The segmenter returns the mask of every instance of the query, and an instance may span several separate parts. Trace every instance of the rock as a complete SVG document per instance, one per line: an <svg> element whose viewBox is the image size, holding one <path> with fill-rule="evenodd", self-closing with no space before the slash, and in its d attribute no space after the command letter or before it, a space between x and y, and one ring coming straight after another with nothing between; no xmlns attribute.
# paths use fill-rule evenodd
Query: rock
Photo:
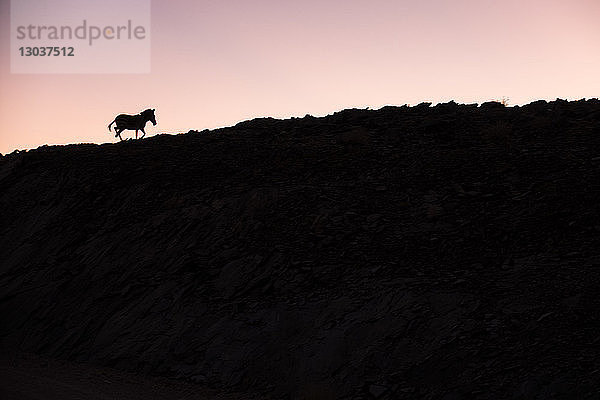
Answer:
<svg viewBox="0 0 600 400"><path fill-rule="evenodd" d="M490 110L501 109L505 108L505 105L498 101L488 101L490 102L485 102L480 105L480 109L481 108L484 110Z"/></svg>
<svg viewBox="0 0 600 400"><path fill-rule="evenodd" d="M361 127L357 127L347 131L339 133L336 139L339 144L346 145L359 145L363 146L369 144L369 134L367 130Z"/></svg>
<svg viewBox="0 0 600 400"><path fill-rule="evenodd" d="M369 390L368 388L369 393L374 399L378 399L388 392L388 388L384 386L373 384L369 386Z"/></svg>

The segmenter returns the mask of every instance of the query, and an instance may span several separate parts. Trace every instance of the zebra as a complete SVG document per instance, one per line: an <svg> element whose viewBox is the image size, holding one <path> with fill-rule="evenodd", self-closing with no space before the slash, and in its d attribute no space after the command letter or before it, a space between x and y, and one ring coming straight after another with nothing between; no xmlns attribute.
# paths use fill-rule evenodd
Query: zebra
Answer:
<svg viewBox="0 0 600 400"><path fill-rule="evenodd" d="M115 129L115 137L119 137L122 142L121 132L125 130L136 130L136 140L138 137L138 130L142 130L143 134L141 138L145 137L145 133L144 128L147 122L151 121L155 127L156 125L156 119L154 113L155 109L147 109L139 114L135 115L119 114L108 126L109 131L111 131L111 125L116 122Z"/></svg>

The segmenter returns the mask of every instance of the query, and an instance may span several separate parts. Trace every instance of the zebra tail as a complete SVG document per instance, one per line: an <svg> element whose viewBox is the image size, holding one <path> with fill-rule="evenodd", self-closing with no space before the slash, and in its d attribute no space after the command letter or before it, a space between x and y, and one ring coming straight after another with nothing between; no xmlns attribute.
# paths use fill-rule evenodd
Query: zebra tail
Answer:
<svg viewBox="0 0 600 400"><path fill-rule="evenodd" d="M114 122L115 124L116 119L112 121L108 126L108 130L111 131L111 126Z"/></svg>

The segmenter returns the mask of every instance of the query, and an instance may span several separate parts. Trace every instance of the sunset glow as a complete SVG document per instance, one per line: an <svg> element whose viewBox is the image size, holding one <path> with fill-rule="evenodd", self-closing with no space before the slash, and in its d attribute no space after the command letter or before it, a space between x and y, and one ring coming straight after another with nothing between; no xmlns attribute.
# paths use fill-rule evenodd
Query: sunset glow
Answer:
<svg viewBox="0 0 600 400"><path fill-rule="evenodd" d="M148 128L148 134L184 132L231 125L243 120L261 116L284 117L327 114L346 108L377 108L387 105L415 104L424 101L473 103L508 97L510 105L526 103L538 99L573 99L598 97L600 93L600 2L596 0L389 0L277 1L273 0L231 1L153 0L151 16L151 74L10 74L10 1L0 0L0 153L43 145L85 142L101 143L116 140L107 130L108 123L119 113L135 114L147 108L156 108L157 126Z"/></svg>

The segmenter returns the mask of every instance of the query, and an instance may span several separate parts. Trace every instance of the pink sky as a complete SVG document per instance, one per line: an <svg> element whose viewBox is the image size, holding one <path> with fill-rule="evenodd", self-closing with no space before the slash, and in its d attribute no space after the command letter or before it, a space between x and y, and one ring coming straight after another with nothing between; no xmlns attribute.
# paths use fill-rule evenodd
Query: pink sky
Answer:
<svg viewBox="0 0 600 400"><path fill-rule="evenodd" d="M158 125L147 129L148 134L184 132L231 125L246 119L262 116L282 117L329 114L343 108L412 104L423 101L442 102L453 100L468 103L508 97L511 104L522 104L537 99L578 99L600 97L600 0L307 0L303 1L267 0L238 1L224 0L152 0L152 61L150 74L36 75L11 74L9 51L9 0L0 1L0 153L48 144L115 141L106 127L118 113L137 113L146 108L156 108Z"/></svg>

